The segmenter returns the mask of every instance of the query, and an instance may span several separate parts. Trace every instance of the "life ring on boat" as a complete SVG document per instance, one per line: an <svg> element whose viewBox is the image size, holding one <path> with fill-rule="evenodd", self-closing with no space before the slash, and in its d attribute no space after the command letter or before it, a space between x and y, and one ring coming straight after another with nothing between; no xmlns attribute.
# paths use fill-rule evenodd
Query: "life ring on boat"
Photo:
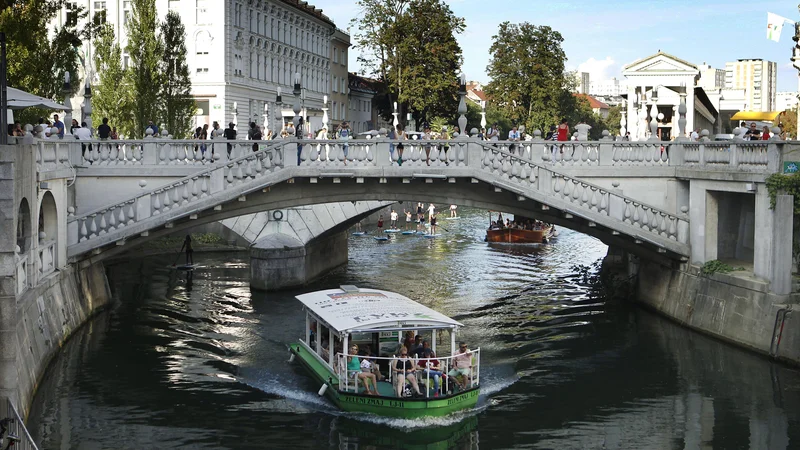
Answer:
<svg viewBox="0 0 800 450"><path fill-rule="evenodd" d="M280 221L283 219L284 215L282 211L280 210L275 210L274 212L273 210L272 216L275 221Z"/></svg>

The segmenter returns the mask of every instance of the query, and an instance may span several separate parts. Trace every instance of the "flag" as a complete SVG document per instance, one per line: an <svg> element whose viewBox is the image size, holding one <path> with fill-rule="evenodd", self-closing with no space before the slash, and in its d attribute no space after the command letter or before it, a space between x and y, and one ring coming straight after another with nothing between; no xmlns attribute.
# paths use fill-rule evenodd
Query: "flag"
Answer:
<svg viewBox="0 0 800 450"><path fill-rule="evenodd" d="M789 21L789 20L783 17L773 13L768 12L768 17L767 38L776 42L779 42L784 22Z"/></svg>

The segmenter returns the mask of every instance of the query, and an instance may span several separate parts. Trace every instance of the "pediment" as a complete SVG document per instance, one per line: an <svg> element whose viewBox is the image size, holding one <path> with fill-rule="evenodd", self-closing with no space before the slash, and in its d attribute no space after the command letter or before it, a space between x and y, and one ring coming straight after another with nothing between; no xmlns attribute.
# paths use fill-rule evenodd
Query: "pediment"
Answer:
<svg viewBox="0 0 800 450"><path fill-rule="evenodd" d="M641 59L624 67L623 74L627 76L634 75L644 75L650 73L663 73L695 75L699 73L698 68L692 64L668 54L661 52L649 57Z"/></svg>

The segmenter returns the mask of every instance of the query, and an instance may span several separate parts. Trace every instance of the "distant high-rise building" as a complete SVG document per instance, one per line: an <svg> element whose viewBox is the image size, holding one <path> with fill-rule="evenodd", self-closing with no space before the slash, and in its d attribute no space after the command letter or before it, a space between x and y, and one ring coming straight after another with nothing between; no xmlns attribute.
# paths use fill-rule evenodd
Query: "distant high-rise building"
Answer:
<svg viewBox="0 0 800 450"><path fill-rule="evenodd" d="M590 74L587 72L575 72L575 80L576 84L573 90L575 93L584 94L588 94L590 85Z"/></svg>
<svg viewBox="0 0 800 450"><path fill-rule="evenodd" d="M700 78L697 84L698 87L702 87L705 91L709 91L721 89L725 87L725 77L726 71L722 69L717 69L710 66L705 63L697 66L700 72Z"/></svg>
<svg viewBox="0 0 800 450"><path fill-rule="evenodd" d="M725 77L725 88L730 89L745 89L745 94L748 109L752 111L776 111L777 79L777 63L758 59L743 59L735 62L726 62Z"/></svg>
<svg viewBox="0 0 800 450"><path fill-rule="evenodd" d="M593 81L590 85L589 90L589 94L593 96L620 96L623 90L624 83L622 83L616 78L612 78L608 80Z"/></svg>
<svg viewBox="0 0 800 450"><path fill-rule="evenodd" d="M776 111L780 111L793 110L797 108L798 102L798 92L778 92L776 96Z"/></svg>

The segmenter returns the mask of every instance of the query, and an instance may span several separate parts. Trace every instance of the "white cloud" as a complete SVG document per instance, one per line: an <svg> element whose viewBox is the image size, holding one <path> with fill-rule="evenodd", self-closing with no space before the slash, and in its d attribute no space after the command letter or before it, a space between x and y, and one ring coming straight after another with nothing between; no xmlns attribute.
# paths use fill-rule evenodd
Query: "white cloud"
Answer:
<svg viewBox="0 0 800 450"><path fill-rule="evenodd" d="M577 72L588 72L590 75L590 80L595 81L606 80L618 75L619 69L617 64L609 55L604 59L598 60L593 57L590 58L586 61L578 65Z"/></svg>

